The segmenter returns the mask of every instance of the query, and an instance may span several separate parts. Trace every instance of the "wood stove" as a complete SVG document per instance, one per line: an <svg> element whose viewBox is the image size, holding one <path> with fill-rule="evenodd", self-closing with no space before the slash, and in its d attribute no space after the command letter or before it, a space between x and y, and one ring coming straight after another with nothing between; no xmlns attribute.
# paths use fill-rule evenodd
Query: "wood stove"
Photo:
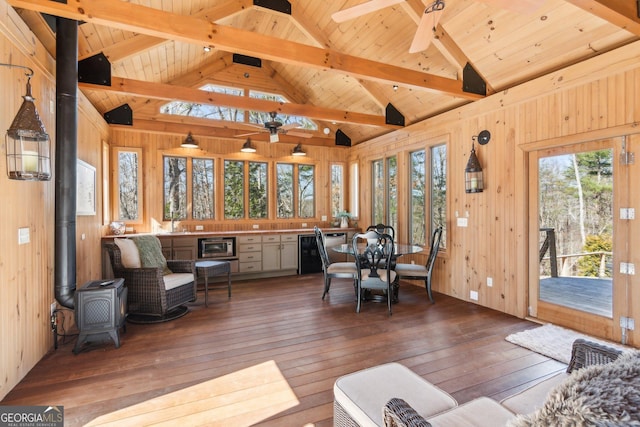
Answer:
<svg viewBox="0 0 640 427"><path fill-rule="evenodd" d="M99 280L87 282L82 288L75 290L75 320L80 333L73 351L75 355L79 353L84 343L90 341L90 337L98 339L97 335L108 336L114 341L116 349L120 347L119 328L125 329L125 322L127 314L127 289L124 285L124 279L118 278L110 280Z"/></svg>

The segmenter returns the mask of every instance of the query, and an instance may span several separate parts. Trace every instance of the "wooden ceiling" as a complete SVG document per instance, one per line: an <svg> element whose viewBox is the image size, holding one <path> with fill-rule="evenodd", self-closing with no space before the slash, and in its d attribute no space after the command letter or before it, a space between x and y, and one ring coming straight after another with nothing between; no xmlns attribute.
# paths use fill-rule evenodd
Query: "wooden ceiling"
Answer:
<svg viewBox="0 0 640 427"><path fill-rule="evenodd" d="M101 114L128 103L133 112L133 126L140 129L231 138L251 130L250 125L160 114L159 107L172 99L305 116L317 123L319 130L304 144L332 145L338 128L356 144L402 127L397 124L388 124L384 114L389 103L403 115L406 126L485 96L464 91L463 70L468 63L486 85L487 96L640 39L638 8L635 0L448 0L435 31L435 38L425 51L409 54L409 48L426 5L421 0L409 0L345 22L336 24L331 14L368 0L323 1L241 0L68 0L69 5L45 0L9 0L55 58L55 34L43 21L41 13L83 21L78 33L79 60L103 53L111 64L112 86L79 83L80 89ZM197 89L207 83L281 93L291 102L286 104L208 93ZM233 61L234 53L260 58L262 67L247 66ZM298 143L300 138L283 134L281 142ZM254 138L268 140L267 132ZM327 136L321 130L326 127L331 130ZM275 10L288 8L290 13Z"/></svg>

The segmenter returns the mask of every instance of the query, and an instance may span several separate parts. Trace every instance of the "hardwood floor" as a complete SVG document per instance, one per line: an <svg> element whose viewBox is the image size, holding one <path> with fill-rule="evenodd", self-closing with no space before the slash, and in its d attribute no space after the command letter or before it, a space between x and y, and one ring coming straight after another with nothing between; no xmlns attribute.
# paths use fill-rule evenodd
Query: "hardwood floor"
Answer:
<svg viewBox="0 0 640 427"><path fill-rule="evenodd" d="M307 275L250 281L234 281L232 299L228 302L225 289L209 292L209 307L205 309L202 291L186 316L167 323L152 325L128 324L119 350L110 343L99 344L77 355L72 354L73 338L45 357L0 404L5 405L64 405L65 426L96 425L122 425L332 426L333 383L341 375L385 362L398 361L450 393L461 403L482 395L500 399L565 368L565 365L505 341L505 335L536 326L536 324L435 293L436 304L430 304L423 288L404 283L401 287L399 303L393 306L393 315L388 317L386 304L365 302L360 314L355 313L354 292L350 281L335 279L330 294L322 301L322 274Z"/></svg>

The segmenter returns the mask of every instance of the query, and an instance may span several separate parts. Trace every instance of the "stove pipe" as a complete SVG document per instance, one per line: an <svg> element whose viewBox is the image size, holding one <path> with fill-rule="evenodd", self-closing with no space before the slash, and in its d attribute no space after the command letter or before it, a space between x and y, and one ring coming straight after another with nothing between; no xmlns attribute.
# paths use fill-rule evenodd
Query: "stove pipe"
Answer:
<svg viewBox="0 0 640 427"><path fill-rule="evenodd" d="M63 18L56 18L56 124L55 177L55 298L62 306L73 309L76 286L76 208L77 120L77 40L78 26L77 21Z"/></svg>

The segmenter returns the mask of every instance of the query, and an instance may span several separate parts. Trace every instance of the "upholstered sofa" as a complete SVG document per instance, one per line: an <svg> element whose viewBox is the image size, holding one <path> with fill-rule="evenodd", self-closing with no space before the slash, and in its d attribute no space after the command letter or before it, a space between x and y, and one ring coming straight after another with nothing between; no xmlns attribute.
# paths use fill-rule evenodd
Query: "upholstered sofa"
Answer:
<svg viewBox="0 0 640 427"><path fill-rule="evenodd" d="M492 426L593 425L640 425L640 351L629 352L620 357L621 351L584 340L576 340L573 345L572 358L566 372L560 373L500 402L487 397L481 397L460 405L448 393L425 380L401 364L391 363L377 366L340 377L334 384L334 426L345 427L358 426L415 427L438 426Z"/></svg>

